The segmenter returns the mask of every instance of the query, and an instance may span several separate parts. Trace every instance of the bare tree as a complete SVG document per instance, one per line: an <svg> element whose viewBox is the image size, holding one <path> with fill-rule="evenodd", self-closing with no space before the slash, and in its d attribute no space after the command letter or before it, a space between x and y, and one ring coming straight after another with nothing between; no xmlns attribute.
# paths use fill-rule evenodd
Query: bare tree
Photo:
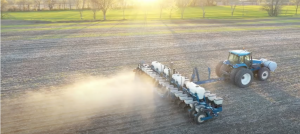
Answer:
<svg viewBox="0 0 300 134"><path fill-rule="evenodd" d="M106 20L106 14L108 9L111 8L112 4L113 4L114 0L97 0L97 3L100 10L102 11L103 15L103 20Z"/></svg>
<svg viewBox="0 0 300 134"><path fill-rule="evenodd" d="M56 4L56 0L48 0L46 1L48 6L49 10L52 10L53 9L55 4Z"/></svg>
<svg viewBox="0 0 300 134"><path fill-rule="evenodd" d="M237 1L233 0L230 2L231 6L231 16L233 16L237 3Z"/></svg>
<svg viewBox="0 0 300 134"><path fill-rule="evenodd" d="M172 12L176 7L177 0L168 0L169 6L169 18L171 18Z"/></svg>
<svg viewBox="0 0 300 134"><path fill-rule="evenodd" d="M86 0L82 0L82 6L80 10L81 20L82 18L82 14Z"/></svg>
<svg viewBox="0 0 300 134"><path fill-rule="evenodd" d="M19 10L25 11L25 8L26 0L18 0L17 3L19 7Z"/></svg>
<svg viewBox="0 0 300 134"><path fill-rule="evenodd" d="M72 7L73 0L68 0L69 8L71 11Z"/></svg>
<svg viewBox="0 0 300 134"><path fill-rule="evenodd" d="M213 6L215 1L213 0L206 0L206 5L209 6Z"/></svg>
<svg viewBox="0 0 300 134"><path fill-rule="evenodd" d="M197 0L191 0L190 4L188 5L194 7L196 6Z"/></svg>
<svg viewBox="0 0 300 134"><path fill-rule="evenodd" d="M96 19L96 14L99 9L98 5L98 1L96 0L90 0L91 7L92 13L93 11L93 17L95 21Z"/></svg>
<svg viewBox="0 0 300 134"><path fill-rule="evenodd" d="M67 0L62 0L63 9L65 10L67 2Z"/></svg>
<svg viewBox="0 0 300 134"><path fill-rule="evenodd" d="M199 4L203 12L203 18L205 18L205 3L206 5L205 0L199 0Z"/></svg>
<svg viewBox="0 0 300 134"><path fill-rule="evenodd" d="M189 2L189 0L177 0L177 7L180 8L181 15L181 19L183 19L184 12L186 7L188 6Z"/></svg>
<svg viewBox="0 0 300 134"><path fill-rule="evenodd" d="M6 6L3 10L6 11L6 10L13 11L17 11L17 7L14 5L17 5L17 0L5 0L7 1L7 5L3 5ZM5 17L5 14L4 15Z"/></svg>
<svg viewBox="0 0 300 134"><path fill-rule="evenodd" d="M228 5L229 1L230 0L222 0L223 5Z"/></svg>
<svg viewBox="0 0 300 134"><path fill-rule="evenodd" d="M85 6L86 0L82 0L82 10L83 10Z"/></svg>
<svg viewBox="0 0 300 134"><path fill-rule="evenodd" d="M127 0L120 0L120 1L122 4L122 8L123 16L123 20L125 20L125 9L127 5Z"/></svg>
<svg viewBox="0 0 300 134"><path fill-rule="evenodd" d="M30 10L30 6L33 2L30 0L26 0L27 10L29 11Z"/></svg>
<svg viewBox="0 0 300 134"><path fill-rule="evenodd" d="M77 10L81 8L80 7L81 0L75 0L74 3L76 7Z"/></svg>
<svg viewBox="0 0 300 134"><path fill-rule="evenodd" d="M5 14L5 11L8 5L8 2L5 0L1 0L1 18L4 18Z"/></svg>
<svg viewBox="0 0 300 134"><path fill-rule="evenodd" d="M170 0L160 0L158 4L159 5L160 13L160 20L162 16L162 13L163 9L168 8L166 7L170 6L170 2L169 4Z"/></svg>
<svg viewBox="0 0 300 134"><path fill-rule="evenodd" d="M282 6L282 0L268 0L267 3L262 6L262 10L267 11L269 16L274 17L278 16L281 10Z"/></svg>
<svg viewBox="0 0 300 134"><path fill-rule="evenodd" d="M243 15L242 15L244 18L244 12L245 14L244 10L245 12L244 7L244 1L242 1L243 11Z"/></svg>
<svg viewBox="0 0 300 134"><path fill-rule="evenodd" d="M259 5L265 0L257 0L258 5Z"/></svg>
<svg viewBox="0 0 300 134"><path fill-rule="evenodd" d="M250 0L249 2L253 3L252 4L252 5L256 5L257 4L257 0Z"/></svg>
<svg viewBox="0 0 300 134"><path fill-rule="evenodd" d="M82 15L81 4L82 0L75 0L76 9L78 10L80 15L80 19L82 19Z"/></svg>
<svg viewBox="0 0 300 134"><path fill-rule="evenodd" d="M291 4L292 2L295 6L296 11L295 15L297 15L298 8L300 4L300 0L291 0Z"/></svg>
<svg viewBox="0 0 300 134"><path fill-rule="evenodd" d="M35 0L33 1L36 8L36 10L40 11L38 10L40 10L42 0Z"/></svg>

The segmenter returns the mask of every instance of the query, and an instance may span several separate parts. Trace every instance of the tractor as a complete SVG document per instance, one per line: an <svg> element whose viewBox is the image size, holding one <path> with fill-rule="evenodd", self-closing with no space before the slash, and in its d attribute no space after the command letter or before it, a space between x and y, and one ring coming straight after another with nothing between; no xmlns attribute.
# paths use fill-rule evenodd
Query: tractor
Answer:
<svg viewBox="0 0 300 134"><path fill-rule="evenodd" d="M277 67L277 65L275 62L264 59L256 60L258 59L252 59L252 53L245 50L231 50L230 52L229 50L229 55L227 60L221 61L218 63L215 70L218 77L228 79L229 81L237 86L242 88L247 87L252 83L254 75L255 77L256 75L259 80L263 81L267 80L270 76L270 71L274 72Z"/></svg>

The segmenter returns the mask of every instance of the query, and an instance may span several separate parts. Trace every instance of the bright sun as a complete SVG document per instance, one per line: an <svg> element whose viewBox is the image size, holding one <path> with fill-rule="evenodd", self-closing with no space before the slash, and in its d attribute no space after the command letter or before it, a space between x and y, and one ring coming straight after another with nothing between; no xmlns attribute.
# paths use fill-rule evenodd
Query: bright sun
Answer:
<svg viewBox="0 0 300 134"><path fill-rule="evenodd" d="M154 3L158 1L159 0L141 0L145 3Z"/></svg>

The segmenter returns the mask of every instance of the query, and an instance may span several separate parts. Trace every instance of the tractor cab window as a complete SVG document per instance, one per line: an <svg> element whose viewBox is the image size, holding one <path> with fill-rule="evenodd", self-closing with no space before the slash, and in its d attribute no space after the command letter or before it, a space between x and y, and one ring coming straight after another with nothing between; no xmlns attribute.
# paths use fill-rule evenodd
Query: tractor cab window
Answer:
<svg viewBox="0 0 300 134"><path fill-rule="evenodd" d="M231 64L237 64L239 59L239 56L238 56L234 54L230 53L228 59L229 60Z"/></svg>
<svg viewBox="0 0 300 134"><path fill-rule="evenodd" d="M240 63L245 63L244 60L245 56L241 56L239 57L240 59Z"/></svg>
<svg viewBox="0 0 300 134"><path fill-rule="evenodd" d="M251 62L250 57L250 55L246 55L244 56L240 56L240 63L245 63L246 65L250 65L250 60Z"/></svg>

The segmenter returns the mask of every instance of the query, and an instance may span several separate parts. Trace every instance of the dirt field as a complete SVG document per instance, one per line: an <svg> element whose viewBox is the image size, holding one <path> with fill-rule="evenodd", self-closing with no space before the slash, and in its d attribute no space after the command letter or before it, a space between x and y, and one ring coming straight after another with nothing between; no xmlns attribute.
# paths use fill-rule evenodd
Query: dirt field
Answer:
<svg viewBox="0 0 300 134"><path fill-rule="evenodd" d="M41 23L2 22L1 43L1 128L3 134L15 133L80 133L84 134L111 133L159 133L163 134L174 133L220 133L224 134L259 133L274 133L295 134L300 133L300 74L300 19L273 21L266 20L256 21L239 21L235 24L231 21L193 21L183 20L173 21L123 22L65 23ZM278 68L267 81L262 82L255 79L250 87L241 89L226 82L219 82L202 85L208 90L223 98L223 111L220 117L200 125L194 124L185 111L181 110L175 105L152 95L149 85L140 82L134 83L132 71L140 61L150 62L155 60L167 64L172 61L180 73L188 77L191 75L193 67L197 66L201 72L201 79L207 79L206 65L214 69L218 61L226 59L229 50L243 48L253 52L253 58L265 58L277 62ZM216 77L214 70L211 77Z"/></svg>

